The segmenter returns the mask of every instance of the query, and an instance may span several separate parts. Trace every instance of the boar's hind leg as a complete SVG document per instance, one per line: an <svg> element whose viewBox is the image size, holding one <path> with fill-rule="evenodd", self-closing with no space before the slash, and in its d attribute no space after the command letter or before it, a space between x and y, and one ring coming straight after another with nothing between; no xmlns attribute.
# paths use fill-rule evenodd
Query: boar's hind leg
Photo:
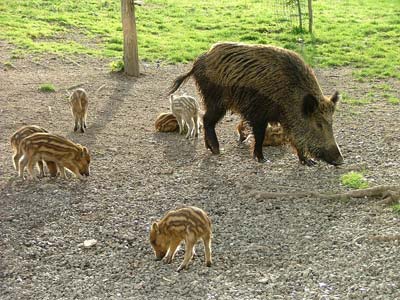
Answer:
<svg viewBox="0 0 400 300"><path fill-rule="evenodd" d="M255 143L253 153L253 158L257 160L259 162L265 162L265 160L263 154L263 148L262 150L265 134L266 127L268 122L264 121L266 122L251 122L251 125L253 129L253 133L255 138Z"/></svg>
<svg viewBox="0 0 400 300"><path fill-rule="evenodd" d="M76 132L77 131L79 127L78 122L78 118L79 117L75 116L74 127L74 132Z"/></svg>
<svg viewBox="0 0 400 300"><path fill-rule="evenodd" d="M17 170L15 171L19 171L19 163L20 155L17 154L19 153L15 153L13 156L13 160L14 168Z"/></svg>
<svg viewBox="0 0 400 300"><path fill-rule="evenodd" d="M25 155L24 155L20 158L19 163L19 167L18 169L20 178L24 178L23 177L24 170L28 162L28 157Z"/></svg>
<svg viewBox="0 0 400 300"><path fill-rule="evenodd" d="M223 104L222 100L223 90L220 86L211 83L206 79L202 78L197 81L199 90L203 97L206 112L203 117L204 134L205 146L212 151L213 154L219 154L219 143L216 135L215 128L216 124L222 119L226 112L226 109Z"/></svg>

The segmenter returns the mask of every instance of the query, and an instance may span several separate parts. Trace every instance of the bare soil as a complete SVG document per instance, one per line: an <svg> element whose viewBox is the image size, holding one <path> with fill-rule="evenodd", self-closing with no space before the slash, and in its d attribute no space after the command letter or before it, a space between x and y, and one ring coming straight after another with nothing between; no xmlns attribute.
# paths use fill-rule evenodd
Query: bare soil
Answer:
<svg viewBox="0 0 400 300"><path fill-rule="evenodd" d="M156 133L153 122L159 113L168 111L167 89L175 77L188 69L190 65L160 66L143 64L142 76L136 79L109 72L107 60L83 56L66 59L52 56L27 56L22 59L11 59L12 46L0 42L0 62L12 61L12 66L2 63L0 73L0 299L380 299L400 299L400 216L378 199L329 200L295 195L299 192L339 193L350 190L340 184L340 176L352 170L363 171L371 186L399 183L400 105L391 105L381 97L371 104L360 106L341 104L335 116L334 131L345 158L345 164L338 168L320 162L312 168L301 165L291 150L285 147L266 147L263 152L270 162L260 164L252 160L248 146L236 143L235 126L240 117L228 114L216 129L223 152L217 157L205 149L202 138L190 141L175 133ZM23 124L37 124L87 146L92 154L91 175L86 181L43 178L37 181L20 180L12 166L9 136ZM204 264L204 253L201 243L197 247L197 255L187 271L175 272L184 255L182 248L171 265L156 261L148 240L149 225L169 210L183 205L195 205L207 211L213 222L213 265L208 269ZM315 70L321 86L327 95L339 90L355 98L365 96L371 89L371 83L359 83L352 78L350 69ZM68 107L66 89L80 84L89 94L88 131L84 134L73 132L73 121ZM53 83L58 91L44 94L37 89L42 83ZM259 197L262 192L295 193L291 196L278 198ZM390 83L399 98L400 84L395 79L375 83ZM193 83L189 82L183 88L188 94L197 95ZM96 239L98 244L85 249L82 244L87 239Z"/></svg>

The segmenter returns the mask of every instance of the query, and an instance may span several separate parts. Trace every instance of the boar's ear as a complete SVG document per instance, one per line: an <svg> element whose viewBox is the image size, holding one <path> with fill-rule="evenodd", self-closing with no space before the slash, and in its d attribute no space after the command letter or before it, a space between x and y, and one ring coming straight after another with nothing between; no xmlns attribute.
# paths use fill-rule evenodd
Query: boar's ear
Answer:
<svg viewBox="0 0 400 300"><path fill-rule="evenodd" d="M159 232L159 228L157 223L153 223L151 229L153 231L158 233Z"/></svg>
<svg viewBox="0 0 400 300"><path fill-rule="evenodd" d="M84 146L83 148L82 146L82 151L81 156L84 157L88 155L88 149Z"/></svg>
<svg viewBox="0 0 400 300"><path fill-rule="evenodd" d="M319 103L315 96L308 94L303 98L303 102L302 111L304 116L308 117L314 112L315 112L318 107Z"/></svg>
<svg viewBox="0 0 400 300"><path fill-rule="evenodd" d="M335 92L331 97L330 99L335 106L340 99L340 95L338 91L335 91Z"/></svg>

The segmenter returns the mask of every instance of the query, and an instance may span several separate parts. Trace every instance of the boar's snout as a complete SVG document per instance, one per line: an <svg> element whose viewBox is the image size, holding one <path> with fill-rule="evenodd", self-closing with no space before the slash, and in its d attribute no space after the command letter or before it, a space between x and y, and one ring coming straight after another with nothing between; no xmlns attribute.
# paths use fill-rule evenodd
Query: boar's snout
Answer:
<svg viewBox="0 0 400 300"><path fill-rule="evenodd" d="M337 144L336 145L326 150L321 151L320 154L320 158L330 164L336 166L340 165L344 163L344 160L342 155L340 149Z"/></svg>

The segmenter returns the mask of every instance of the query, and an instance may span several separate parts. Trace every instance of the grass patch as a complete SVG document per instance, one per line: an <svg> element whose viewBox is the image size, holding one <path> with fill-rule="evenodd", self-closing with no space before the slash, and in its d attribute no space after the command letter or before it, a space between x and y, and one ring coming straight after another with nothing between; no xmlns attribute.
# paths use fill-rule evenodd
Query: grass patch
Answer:
<svg viewBox="0 0 400 300"><path fill-rule="evenodd" d="M117 61L112 61L109 65L111 72L122 72L124 69L124 62L121 60L115 60Z"/></svg>
<svg viewBox="0 0 400 300"><path fill-rule="evenodd" d="M341 176L341 183L345 186L352 188L359 189L363 189L368 187L369 186L367 181L364 177L362 173L352 171Z"/></svg>
<svg viewBox="0 0 400 300"><path fill-rule="evenodd" d="M400 99L396 97L392 97L392 96L388 98L387 101L391 104L395 105L399 105L400 103Z"/></svg>
<svg viewBox="0 0 400 300"><path fill-rule="evenodd" d="M6 61L2 64L4 64L4 67L11 69L15 69L15 67L10 61Z"/></svg>
<svg viewBox="0 0 400 300"><path fill-rule="evenodd" d="M392 206L394 212L400 214L400 204L396 204Z"/></svg>
<svg viewBox="0 0 400 300"><path fill-rule="evenodd" d="M55 92L56 90L53 84L49 83L45 83L47 84L42 84L39 88L40 91L43 92Z"/></svg>
<svg viewBox="0 0 400 300"><path fill-rule="evenodd" d="M347 94L346 93L342 93L341 96L341 100L342 102L347 104L359 106L368 104L372 102L373 100L373 95L370 93L368 93L366 97L358 99L352 98Z"/></svg>
<svg viewBox="0 0 400 300"><path fill-rule="evenodd" d="M400 61L400 54L398 47L400 40L398 33L400 25L399 17L400 9L398 1L388 0L364 0L360 6L360 0L350 0L314 1L314 35L293 27L278 18L272 0L265 1L253 0L224 0L203 2L192 0L147 0L143 6L136 8L139 49L140 58L147 61L162 61L170 63L190 62L201 53L209 49L210 45L219 41L242 41L247 43L272 44L297 51L311 64L318 67L351 66L360 80L371 78L400 77L399 65L392 62ZM87 54L105 57L122 58L122 31L119 0L90 0L86 1L66 0L5 0L0 3L0 38L14 44L22 50L31 52L67 54Z"/></svg>

